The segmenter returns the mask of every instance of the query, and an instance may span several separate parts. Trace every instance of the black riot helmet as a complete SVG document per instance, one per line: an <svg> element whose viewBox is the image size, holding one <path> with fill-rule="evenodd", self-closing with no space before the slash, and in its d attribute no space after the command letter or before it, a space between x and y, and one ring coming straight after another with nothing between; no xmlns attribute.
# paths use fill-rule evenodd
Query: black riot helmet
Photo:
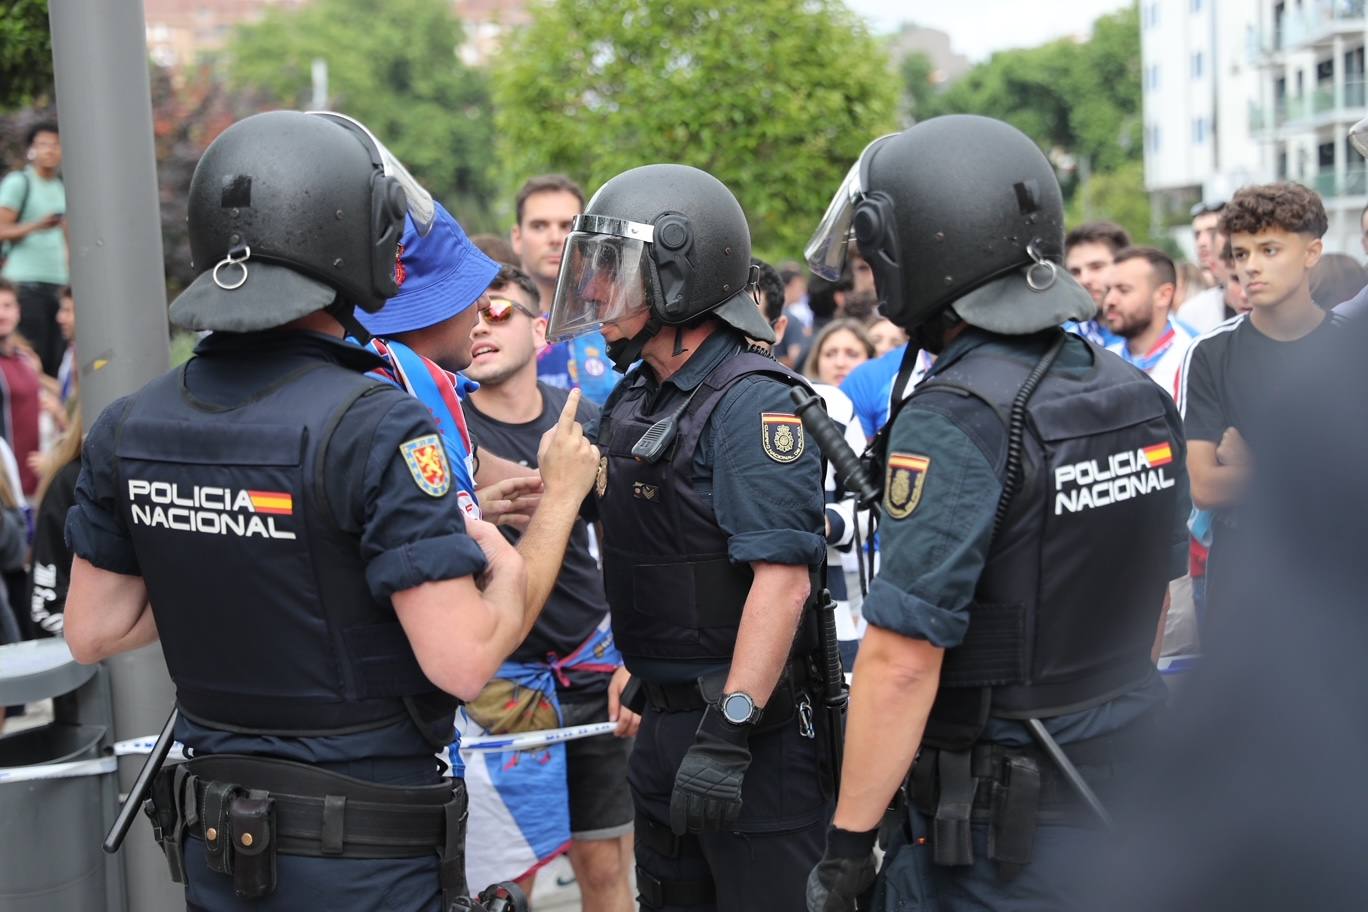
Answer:
<svg viewBox="0 0 1368 912"><path fill-rule="evenodd" d="M1063 255L1064 220L1061 190L1051 165L1036 144L1017 129L1001 121L973 115L937 117L872 142L851 169L808 246L806 254L814 272L830 279L840 275L850 237L873 269L884 316L912 332L954 305L955 315L971 324L1002 333L1031 333L1069 319L1088 319L1096 312L1090 298L1057 266ZM974 294L992 282L993 295Z"/></svg>
<svg viewBox="0 0 1368 912"><path fill-rule="evenodd" d="M632 338L611 344L609 354L620 371L640 357L642 347L665 326L681 326L709 313L756 339L774 342L773 331L763 319L748 290L754 281L749 228L741 207L726 186L707 172L679 164L656 164L631 169L609 180L593 196L568 235L547 334L552 340L567 339L640 313L650 312L645 327Z"/></svg>
<svg viewBox="0 0 1368 912"><path fill-rule="evenodd" d="M434 201L365 126L345 115L323 112L276 111L250 116L228 127L205 151L192 176L188 208L189 234L193 263L201 275L171 306L171 321L187 329L243 332L272 328L326 307L349 327L354 306L373 313L398 291L395 276L398 243L408 214L422 231L431 226Z"/></svg>

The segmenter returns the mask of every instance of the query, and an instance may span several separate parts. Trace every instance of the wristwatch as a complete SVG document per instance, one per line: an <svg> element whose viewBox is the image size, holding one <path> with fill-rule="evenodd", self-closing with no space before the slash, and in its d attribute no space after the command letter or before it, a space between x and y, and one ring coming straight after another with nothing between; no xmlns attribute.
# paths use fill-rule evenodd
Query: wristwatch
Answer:
<svg viewBox="0 0 1368 912"><path fill-rule="evenodd" d="M736 691L731 693L722 695L718 703L718 707L724 719L734 725L752 725L759 722L763 712L762 708L758 707L752 697L744 691Z"/></svg>

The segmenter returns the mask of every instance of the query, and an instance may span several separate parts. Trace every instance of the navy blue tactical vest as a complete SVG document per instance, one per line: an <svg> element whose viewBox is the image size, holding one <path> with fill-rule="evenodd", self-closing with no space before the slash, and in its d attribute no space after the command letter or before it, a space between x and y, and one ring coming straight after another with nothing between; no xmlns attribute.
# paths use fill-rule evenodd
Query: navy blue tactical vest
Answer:
<svg viewBox="0 0 1368 912"><path fill-rule="evenodd" d="M1155 673L1150 654L1165 593L1183 467L1180 422L1171 398L1147 376L1088 342L1094 364L1082 374L1051 368L1028 403L1022 482L994 538L969 611L970 621L965 641L945 654L938 697L928 729L928 742L961 742L976 735L988 715L1006 718L1050 717L1094 707L1140 686ZM1008 427L1011 404L1034 364L982 345L922 382L908 403L938 390L981 399Z"/></svg>
<svg viewBox="0 0 1368 912"><path fill-rule="evenodd" d="M715 408L734 384L746 376L765 375L795 386L805 381L766 355L745 350L720 362L701 382L680 412L673 446L654 464L638 461L631 450L651 426L681 407L677 398L665 406L653 405L649 386L624 380L604 406L597 443L606 461L603 482L598 489L598 509L606 531L602 550L605 587L613 618L614 639L625 656L642 658L730 662L742 613L754 575L748 564L733 564L728 557L728 534L718 526L711 503L694 490L692 463L701 436ZM812 645L807 611L799 649Z"/></svg>
<svg viewBox="0 0 1368 912"><path fill-rule="evenodd" d="M348 408L362 396L403 394L353 370L323 362L294 372L237 407L220 407L196 400L184 384L184 368L157 378L132 398L116 435L120 508L132 536L181 710L195 722L224 730L301 736L355 732L386 725L408 714L434 745L450 743L456 699L439 692L424 676L390 603L374 601L367 587L357 534L339 530L321 480L329 437Z"/></svg>

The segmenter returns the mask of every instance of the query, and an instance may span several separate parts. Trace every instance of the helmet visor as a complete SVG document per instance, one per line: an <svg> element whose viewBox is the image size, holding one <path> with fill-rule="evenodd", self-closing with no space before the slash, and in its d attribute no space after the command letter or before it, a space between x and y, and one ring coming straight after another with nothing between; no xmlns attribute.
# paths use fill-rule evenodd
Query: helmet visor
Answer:
<svg viewBox="0 0 1368 912"><path fill-rule="evenodd" d="M1368 117L1357 122L1349 131L1349 138L1351 143L1358 152L1366 158L1368 158Z"/></svg>
<svg viewBox="0 0 1368 912"><path fill-rule="evenodd" d="M805 250L805 258L813 273L830 282L838 281L844 270L849 242L853 236L853 221L856 208L865 190L865 167L873 149L894 134L888 134L870 143L851 167L833 198Z"/></svg>
<svg viewBox="0 0 1368 912"><path fill-rule="evenodd" d="M862 192L860 184L860 164L858 160L850 169L829 205L816 230L805 248L805 258L813 273L828 281L835 282L840 278L845 266L848 242L852 235L852 228L855 209Z"/></svg>
<svg viewBox="0 0 1368 912"><path fill-rule="evenodd" d="M331 120L356 134L371 151L372 159L385 175L398 181L407 199L408 212L420 236L427 236L435 220L435 208L432 196L412 175L407 169L365 125L348 115L326 111L310 111L309 113Z"/></svg>
<svg viewBox="0 0 1368 912"><path fill-rule="evenodd" d="M607 323L615 323L649 311L655 295L656 284L649 249L651 226L612 220L599 220L613 225L597 225L593 217L580 216L566 242L555 296L551 309L547 332L548 341L561 341L595 330ZM590 227L610 227L615 233L602 233L584 229Z"/></svg>

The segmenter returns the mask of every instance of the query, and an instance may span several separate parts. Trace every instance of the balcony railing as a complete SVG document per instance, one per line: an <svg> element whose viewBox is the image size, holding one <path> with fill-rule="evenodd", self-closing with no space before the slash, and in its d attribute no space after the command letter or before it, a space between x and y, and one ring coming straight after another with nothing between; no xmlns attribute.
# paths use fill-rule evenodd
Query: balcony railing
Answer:
<svg viewBox="0 0 1368 912"><path fill-rule="evenodd" d="M1346 119L1357 119L1363 116L1368 90L1362 78L1344 82L1342 100L1337 100L1333 85L1323 84L1308 94L1285 97L1276 101L1270 126L1265 113L1260 106L1251 106L1251 129L1256 130L1263 128L1297 124L1330 115L1342 114Z"/></svg>
<svg viewBox="0 0 1368 912"><path fill-rule="evenodd" d="M1342 178L1338 178L1333 169L1324 169L1314 174L1313 187L1323 198L1332 198L1352 196L1362 196L1368 193L1368 167L1361 163L1355 167L1347 169Z"/></svg>
<svg viewBox="0 0 1368 912"><path fill-rule="evenodd" d="M1252 43L1266 54L1297 48L1335 34L1336 30L1358 27L1368 13L1368 0L1317 0L1299 13L1288 12L1278 25L1258 34Z"/></svg>

